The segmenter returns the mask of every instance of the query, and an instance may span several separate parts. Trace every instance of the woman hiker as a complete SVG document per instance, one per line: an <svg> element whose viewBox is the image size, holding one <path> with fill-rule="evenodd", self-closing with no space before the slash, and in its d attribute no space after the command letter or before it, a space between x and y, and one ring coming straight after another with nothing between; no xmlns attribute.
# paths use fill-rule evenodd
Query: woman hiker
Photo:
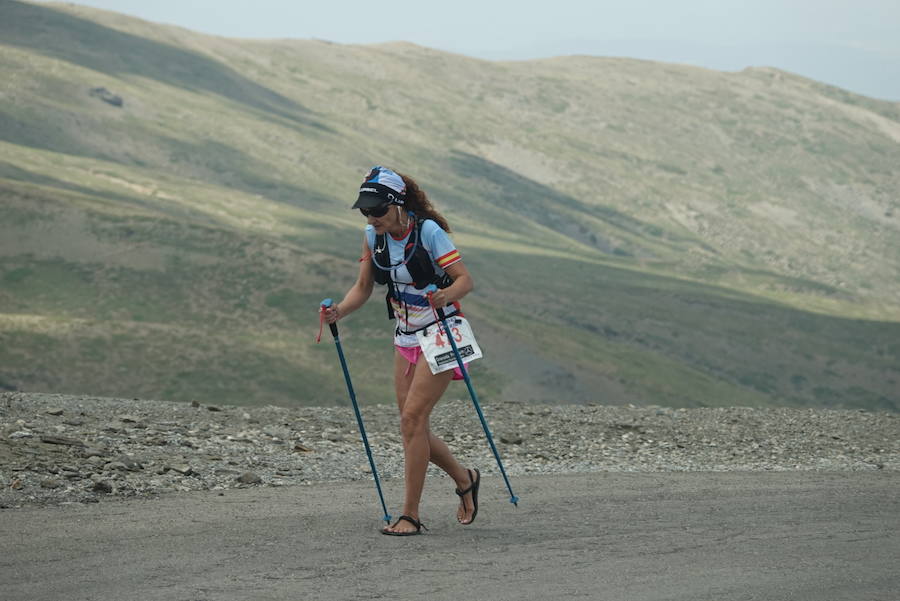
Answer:
<svg viewBox="0 0 900 601"><path fill-rule="evenodd" d="M397 321L394 336L394 378L404 450L405 494L402 515L395 523L382 529L382 534L399 536L418 535L424 527L420 520L419 507L429 461L441 468L455 481L460 503L457 514L458 523L469 525L477 515L480 474L477 469L468 469L459 463L445 443L431 432L429 424L430 414L452 379L464 379L459 369L433 374L421 350L415 332L435 323L437 319L433 307L443 307L447 318L460 312L459 300L473 289L473 280L448 235L450 228L413 179L381 166L372 168L361 185L358 198L352 208L357 209L367 218L358 278L340 302L325 310L325 322L333 323L360 308L371 296L376 282L387 285L388 314ZM439 287L429 298L423 289L430 283Z"/></svg>

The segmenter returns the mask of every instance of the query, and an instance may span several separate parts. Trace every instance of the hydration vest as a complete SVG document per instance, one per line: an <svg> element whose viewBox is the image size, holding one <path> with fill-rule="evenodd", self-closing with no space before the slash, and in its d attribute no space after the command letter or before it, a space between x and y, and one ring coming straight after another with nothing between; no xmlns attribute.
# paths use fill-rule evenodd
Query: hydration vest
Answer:
<svg viewBox="0 0 900 601"><path fill-rule="evenodd" d="M386 234L376 234L374 248L372 255L372 268L375 282L381 285L388 285L386 296L386 301L389 319L394 319L394 312L391 303L392 298L399 301L399 291L397 285L391 277L393 270L405 265L413 281L413 285L416 289L420 290L433 283L440 289L450 286L453 281L446 273L439 275L435 269L431 257L426 249L421 243L421 229L424 220L416 219L410 240L404 250L404 256L400 263L391 264L387 243Z"/></svg>

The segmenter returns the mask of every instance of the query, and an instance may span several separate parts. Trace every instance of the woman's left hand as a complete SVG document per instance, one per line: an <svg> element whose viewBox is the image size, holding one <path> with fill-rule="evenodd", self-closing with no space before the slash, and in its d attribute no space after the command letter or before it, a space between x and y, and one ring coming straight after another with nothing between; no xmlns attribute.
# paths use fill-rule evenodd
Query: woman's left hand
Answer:
<svg viewBox="0 0 900 601"><path fill-rule="evenodd" d="M437 291L430 294L429 297L432 306L436 309L445 307L449 302L446 294L443 289L438 289Z"/></svg>
<svg viewBox="0 0 900 601"><path fill-rule="evenodd" d="M458 301L471 291L473 287L471 276L461 260L448 267L446 271L453 281L451 285L444 289L439 289L431 295L431 303L434 308L443 308L450 304Z"/></svg>

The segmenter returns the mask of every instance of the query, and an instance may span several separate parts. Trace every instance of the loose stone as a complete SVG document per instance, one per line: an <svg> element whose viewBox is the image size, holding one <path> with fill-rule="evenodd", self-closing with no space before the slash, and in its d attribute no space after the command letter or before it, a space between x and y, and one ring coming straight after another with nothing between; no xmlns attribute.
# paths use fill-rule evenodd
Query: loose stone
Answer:
<svg viewBox="0 0 900 601"><path fill-rule="evenodd" d="M322 481L351 481L372 476L351 408L343 407L214 406L222 411L197 411L202 405L145 400L1 392L0 403L0 506L97 501L98 494L120 497L159 495L191 490L218 490L250 486L309 485ZM839 410L723 408L674 409L630 406L535 405L494 401L483 406L509 477L527 473L810 470L837 471L864 470L900 471L900 421L893 414ZM487 480L499 477L494 458L469 400L446 397L435 407L430 426L464 465L478 467ZM395 405L363 405L361 409L380 478L403 480L403 447ZM76 419L54 420L56 410ZM441 476L440 470L430 466L429 476Z"/></svg>
<svg viewBox="0 0 900 601"><path fill-rule="evenodd" d="M104 494L110 494L114 491L113 486L110 482L106 481L97 481L90 489L94 492L98 492Z"/></svg>
<svg viewBox="0 0 900 601"><path fill-rule="evenodd" d="M245 484L253 485L262 483L262 478L256 474L252 472L246 472L242 474L237 478L238 482Z"/></svg>

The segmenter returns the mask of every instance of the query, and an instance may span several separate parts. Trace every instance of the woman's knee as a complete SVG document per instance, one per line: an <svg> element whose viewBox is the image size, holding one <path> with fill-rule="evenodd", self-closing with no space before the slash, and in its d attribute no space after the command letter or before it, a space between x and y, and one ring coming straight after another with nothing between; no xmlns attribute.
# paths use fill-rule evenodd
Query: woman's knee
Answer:
<svg viewBox="0 0 900 601"><path fill-rule="evenodd" d="M409 408L410 403L408 401L400 412L400 428L402 433L407 437L422 433L427 433L428 427L428 416L425 411Z"/></svg>

